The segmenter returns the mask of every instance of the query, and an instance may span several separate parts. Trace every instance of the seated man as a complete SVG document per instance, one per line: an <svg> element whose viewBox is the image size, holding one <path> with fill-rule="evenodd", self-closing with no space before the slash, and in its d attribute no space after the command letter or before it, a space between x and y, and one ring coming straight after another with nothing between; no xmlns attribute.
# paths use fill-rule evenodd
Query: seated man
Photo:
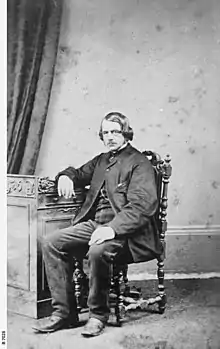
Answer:
<svg viewBox="0 0 220 349"><path fill-rule="evenodd" d="M77 169L69 167L57 175L58 191L59 195L69 198L74 194L74 187L84 187L90 185L86 199L79 213L74 219L70 227L56 231L45 238L42 246L47 278L52 298L53 313L46 324L34 327L40 332L52 332L70 326L77 325L78 317L76 311L76 304L72 288L72 266L73 256L80 258L87 256L90 274L89 279L89 293L88 297L89 319L83 330L82 335L88 337L99 335L103 330L108 319L110 311L108 302L111 274L111 264L126 248L133 262L140 262L152 259L161 254L162 249L154 216L158 204L154 172L151 164L146 157L129 143L133 138L133 131L129 124L127 117L117 112L113 112L106 115L101 123L99 136L109 151L100 154L84 165Z"/></svg>

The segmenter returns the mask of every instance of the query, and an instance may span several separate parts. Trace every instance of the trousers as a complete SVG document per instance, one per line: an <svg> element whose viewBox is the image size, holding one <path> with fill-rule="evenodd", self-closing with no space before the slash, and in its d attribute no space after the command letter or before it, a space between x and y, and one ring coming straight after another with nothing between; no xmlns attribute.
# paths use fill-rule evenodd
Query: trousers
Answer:
<svg viewBox="0 0 220 349"><path fill-rule="evenodd" d="M109 304L109 295L112 265L113 261L122 254L126 244L126 239L119 237L106 241L101 244L94 244L89 246L89 241L94 230L101 225L89 219L88 221L77 224L64 229L60 229L45 237L42 243L42 249L47 279L52 299L53 314L66 318L76 313L76 302L72 283L73 263L73 257L81 259L87 256L88 260L89 274L89 293L88 298L89 316L97 318L103 322L107 322L110 313Z"/></svg>

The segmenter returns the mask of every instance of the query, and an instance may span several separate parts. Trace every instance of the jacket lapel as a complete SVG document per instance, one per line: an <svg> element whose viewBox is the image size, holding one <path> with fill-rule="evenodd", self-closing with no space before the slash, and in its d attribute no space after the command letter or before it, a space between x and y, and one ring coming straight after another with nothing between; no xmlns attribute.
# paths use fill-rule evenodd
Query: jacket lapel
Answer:
<svg viewBox="0 0 220 349"><path fill-rule="evenodd" d="M117 161L125 157L131 153L133 148L132 147L129 142L125 148L124 148L117 154L113 157L109 154L111 153L106 153L108 154L107 167L108 168L112 166L117 163Z"/></svg>
<svg viewBox="0 0 220 349"><path fill-rule="evenodd" d="M107 168L108 168L114 165L117 161L117 157L114 157L112 160L110 156L106 167Z"/></svg>

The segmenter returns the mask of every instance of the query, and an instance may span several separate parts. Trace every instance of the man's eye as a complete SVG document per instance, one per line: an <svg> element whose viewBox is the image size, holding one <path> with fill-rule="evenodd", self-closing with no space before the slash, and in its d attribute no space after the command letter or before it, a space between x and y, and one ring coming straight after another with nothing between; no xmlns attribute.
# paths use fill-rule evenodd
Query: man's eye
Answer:
<svg viewBox="0 0 220 349"><path fill-rule="evenodd" d="M105 131L101 132L103 133L103 135L111 134L116 135L121 134L121 131L119 130L113 130L109 131Z"/></svg>

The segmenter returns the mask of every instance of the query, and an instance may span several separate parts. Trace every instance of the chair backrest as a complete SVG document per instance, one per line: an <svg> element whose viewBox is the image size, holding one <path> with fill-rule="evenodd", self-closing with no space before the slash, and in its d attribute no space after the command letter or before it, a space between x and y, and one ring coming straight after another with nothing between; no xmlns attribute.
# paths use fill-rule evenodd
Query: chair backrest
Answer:
<svg viewBox="0 0 220 349"><path fill-rule="evenodd" d="M155 217L157 221L159 232L159 237L164 247L164 254L165 252L165 234L167 230L167 219L166 221L168 202L168 186L170 177L172 173L171 159L168 154L163 160L159 154L152 151L143 151L142 153L149 159L155 171L155 177L157 188L157 192L159 203L158 208L155 214Z"/></svg>

